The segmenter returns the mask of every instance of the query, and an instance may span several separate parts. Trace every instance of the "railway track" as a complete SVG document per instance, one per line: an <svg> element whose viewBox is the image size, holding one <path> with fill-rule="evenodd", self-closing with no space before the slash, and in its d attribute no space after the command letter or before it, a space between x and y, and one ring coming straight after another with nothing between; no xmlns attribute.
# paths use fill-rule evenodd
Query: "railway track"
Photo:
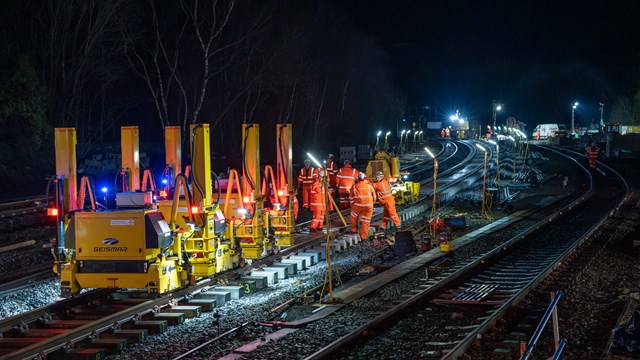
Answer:
<svg viewBox="0 0 640 360"><path fill-rule="evenodd" d="M19 350L0 358L32 358L57 351L62 348L69 348L74 344L110 329L114 323L120 324L129 322L147 314L158 307L166 307L169 299L140 301L134 305L117 303L118 299L111 299L107 300L113 305L123 309L115 314L109 314L106 319L91 322L77 323L71 323L76 327L67 331L58 330L51 332L32 332L32 334L46 334L52 337L36 338L39 340L26 340L28 345ZM23 315L8 319L0 323L0 331L6 339L0 342L11 342L11 335L18 336L13 338L25 338L24 334L34 329L30 326L41 327L50 325L52 319L65 317L54 315L69 310L64 310L76 306L74 301L79 301L83 304L99 304L105 302L104 297L114 293L101 290L85 293L80 298L66 302L56 303L49 307L38 309ZM171 299L184 300L192 296L187 293L198 292L208 288L214 283L231 279L256 267L262 266L321 242L324 238L322 235L318 237L308 237L300 244L282 251L267 259L262 259L254 262L250 267L244 268L204 281L192 288L172 294ZM55 326L72 326L67 323L54 322Z"/></svg>
<svg viewBox="0 0 640 360"><path fill-rule="evenodd" d="M626 193L626 186L621 178L609 169L607 181L615 181L618 185L616 191L612 191L606 180L595 177L593 188L578 200L564 207L531 228L491 251L472 258L451 268L434 278L424 277L423 281L390 308L368 309L371 313L380 312L376 317L312 355L309 359L347 357L352 358L364 358L384 354L381 358L392 358L416 353L425 358L441 358L454 359L464 353L478 337L497 322L509 308L518 302L550 273L585 240L608 215L612 208L601 205L614 203L613 208L620 204ZM391 352L391 343L397 347ZM348 345L359 344L355 349Z"/></svg>
<svg viewBox="0 0 640 360"><path fill-rule="evenodd" d="M35 197L26 199L16 200L0 204L0 231L9 231L25 227L42 225L46 223L46 208L47 204L44 196L42 197Z"/></svg>

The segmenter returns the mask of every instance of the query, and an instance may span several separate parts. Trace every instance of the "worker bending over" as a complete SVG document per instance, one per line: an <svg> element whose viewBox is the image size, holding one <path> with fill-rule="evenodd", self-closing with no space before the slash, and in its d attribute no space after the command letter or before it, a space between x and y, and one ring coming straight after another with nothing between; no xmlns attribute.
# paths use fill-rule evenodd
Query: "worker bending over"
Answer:
<svg viewBox="0 0 640 360"><path fill-rule="evenodd" d="M367 240L371 218L373 214L373 205L376 199L375 190L367 180L364 173L358 174L358 178L351 188L350 194L351 206L351 212L350 216L352 233L358 232L358 217L360 217L360 226L359 235L362 240Z"/></svg>
<svg viewBox="0 0 640 360"><path fill-rule="evenodd" d="M376 181L373 185L376 192L377 198L380 203L383 207L383 217L380 228L385 229L390 219L392 220L397 230L401 228L401 223L400 218L398 217L395 205L395 200L391 192L391 187L388 181L384 177L383 172L379 171L376 174Z"/></svg>
<svg viewBox="0 0 640 360"><path fill-rule="evenodd" d="M348 209L350 205L349 195L355 179L360 173L359 171L351 166L350 160L344 160L344 166L338 170L337 175L336 174L337 180L338 190L340 198L340 205L339 203L340 210Z"/></svg>

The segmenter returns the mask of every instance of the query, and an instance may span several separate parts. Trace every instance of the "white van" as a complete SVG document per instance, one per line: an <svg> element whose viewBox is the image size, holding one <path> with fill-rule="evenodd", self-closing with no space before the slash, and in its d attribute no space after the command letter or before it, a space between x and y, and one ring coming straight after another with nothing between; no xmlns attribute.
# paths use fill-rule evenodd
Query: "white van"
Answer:
<svg viewBox="0 0 640 360"><path fill-rule="evenodd" d="M532 134L532 138L536 140L538 131L540 131L540 139L546 139L551 137L555 137L557 132L560 130L564 130L564 125L552 124L538 124L534 129Z"/></svg>

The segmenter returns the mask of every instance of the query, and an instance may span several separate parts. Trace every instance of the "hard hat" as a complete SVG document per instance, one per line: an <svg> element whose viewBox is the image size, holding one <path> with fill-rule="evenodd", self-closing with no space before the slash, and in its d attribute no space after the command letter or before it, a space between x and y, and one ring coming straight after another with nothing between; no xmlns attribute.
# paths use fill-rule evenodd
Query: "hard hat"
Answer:
<svg viewBox="0 0 640 360"><path fill-rule="evenodd" d="M378 176L383 177L384 175L382 171L379 171L375 173L375 176L378 177Z"/></svg>
<svg viewBox="0 0 640 360"><path fill-rule="evenodd" d="M305 165L309 165L310 164L310 160L309 159L305 159L304 162Z"/></svg>
<svg viewBox="0 0 640 360"><path fill-rule="evenodd" d="M329 155L328 153L328 158L333 158L334 156L334 155L330 153Z"/></svg>
<svg viewBox="0 0 640 360"><path fill-rule="evenodd" d="M366 178L366 174L361 172L360 174L359 172L358 179L360 180L364 180Z"/></svg>
<svg viewBox="0 0 640 360"><path fill-rule="evenodd" d="M344 165L351 164L351 161L347 159L348 160L344 160Z"/></svg>

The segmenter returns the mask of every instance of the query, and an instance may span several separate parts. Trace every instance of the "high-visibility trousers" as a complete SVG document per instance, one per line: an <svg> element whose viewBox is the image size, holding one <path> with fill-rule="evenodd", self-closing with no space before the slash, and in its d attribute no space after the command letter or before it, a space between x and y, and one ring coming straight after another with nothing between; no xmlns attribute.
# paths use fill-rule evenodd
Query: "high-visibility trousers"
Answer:
<svg viewBox="0 0 640 360"><path fill-rule="evenodd" d="M383 205L383 216L381 226L383 229L386 228L390 218L396 227L400 227L401 223L400 219L397 213L394 200L389 202Z"/></svg>
<svg viewBox="0 0 640 360"><path fill-rule="evenodd" d="M360 217L360 226L359 235L362 240L366 240L368 236L369 229L371 218L373 214L373 206L358 206L354 204L351 208L350 220L351 222L351 230L353 234L358 231L357 227L358 225L358 217Z"/></svg>
<svg viewBox="0 0 640 360"><path fill-rule="evenodd" d="M349 193L339 193L340 198L340 202L339 204L340 210L342 210L350 208L351 206L350 207Z"/></svg>
<svg viewBox="0 0 640 360"><path fill-rule="evenodd" d="M302 206L308 208L310 207L311 191L312 186L311 184L309 185L303 185L302 188Z"/></svg>
<svg viewBox="0 0 640 360"><path fill-rule="evenodd" d="M313 205L312 204L311 209L313 213L313 216L311 224L309 228L312 229L322 229L324 225L324 206L320 205Z"/></svg>

